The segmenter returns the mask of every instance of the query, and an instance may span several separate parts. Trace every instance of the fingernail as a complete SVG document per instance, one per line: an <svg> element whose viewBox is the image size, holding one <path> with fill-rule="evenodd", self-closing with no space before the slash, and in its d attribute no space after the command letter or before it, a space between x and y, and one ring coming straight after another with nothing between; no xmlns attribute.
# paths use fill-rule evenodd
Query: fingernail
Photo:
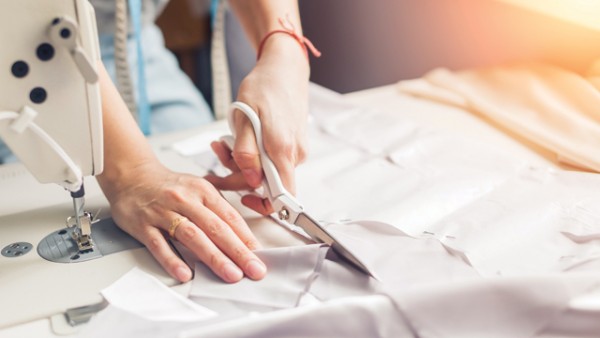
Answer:
<svg viewBox="0 0 600 338"><path fill-rule="evenodd" d="M261 177L259 173L255 170L253 169L244 169L243 168L242 173L247 182L250 186L255 187L259 186L261 183Z"/></svg>
<svg viewBox="0 0 600 338"><path fill-rule="evenodd" d="M226 263L224 266L223 270L226 281L231 282L236 282L240 280L243 276L243 274L241 270L235 265L231 263Z"/></svg>
<svg viewBox="0 0 600 338"><path fill-rule="evenodd" d="M245 270L250 278L255 279L261 279L266 273L266 266L261 262L257 260L253 259L246 265L246 269Z"/></svg>
<svg viewBox="0 0 600 338"><path fill-rule="evenodd" d="M190 280L191 278L191 272L189 268L182 266L181 266L176 269L175 274L178 280L182 282L186 282Z"/></svg>

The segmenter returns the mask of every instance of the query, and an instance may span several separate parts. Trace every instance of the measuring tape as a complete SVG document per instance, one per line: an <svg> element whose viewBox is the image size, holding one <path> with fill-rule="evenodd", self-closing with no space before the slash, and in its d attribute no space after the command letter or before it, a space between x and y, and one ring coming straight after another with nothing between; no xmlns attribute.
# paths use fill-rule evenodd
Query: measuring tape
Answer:
<svg viewBox="0 0 600 338"><path fill-rule="evenodd" d="M120 93L130 111L134 116L140 128L145 135L150 135L150 107L147 95L144 58L142 48L141 36L142 32L141 16L142 6L141 0L116 0L115 23L115 63L117 82ZM129 27L128 26L128 16L127 5L129 5L134 36L135 38L137 61L137 73L138 77L137 86L137 92L138 96L136 101L134 86L131 77L128 59L128 52L127 47Z"/></svg>
<svg viewBox="0 0 600 338"><path fill-rule="evenodd" d="M215 119L220 120L226 118L232 100L230 76L228 61L225 42L225 15L227 8L227 4L226 0L213 0L213 11L216 5L216 12L213 19L213 31L211 45L211 61L213 104L213 109L215 113Z"/></svg>

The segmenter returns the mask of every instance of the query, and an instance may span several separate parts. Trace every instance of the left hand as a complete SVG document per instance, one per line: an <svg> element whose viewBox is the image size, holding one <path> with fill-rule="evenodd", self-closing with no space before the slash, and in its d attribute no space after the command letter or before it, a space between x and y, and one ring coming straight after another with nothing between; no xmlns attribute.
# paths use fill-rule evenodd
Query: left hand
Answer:
<svg viewBox="0 0 600 338"><path fill-rule="evenodd" d="M295 180L294 175L295 167L305 159L307 142L306 131L308 112L308 80L310 71L307 58L301 46L292 38L283 34L271 36L264 47L263 53L256 66L241 83L237 99L251 106L257 113L261 119L264 148L276 167L286 188L290 193L295 194ZM205 178L221 190L245 190L258 188L262 184L263 173L253 128L250 122L243 114L238 112L235 117L236 140L233 150L229 150L222 142L213 142L211 146L221 161L233 173L226 177L209 176ZM268 200L252 195L246 195L241 199L244 205L264 215L274 212Z"/></svg>
<svg viewBox="0 0 600 338"><path fill-rule="evenodd" d="M178 221L173 236L226 282L237 282L245 275L255 280L263 279L267 270L264 264L252 251L261 247L241 216L219 193L210 183L200 177L172 172L156 161L149 162L133 167L119 180L118 184L103 184L103 189L111 205L111 212L115 221L121 228L144 244L150 252L170 275L183 282L189 281L192 275L190 269L170 248L164 234L168 232L173 223ZM100 176L100 182L105 183Z"/></svg>

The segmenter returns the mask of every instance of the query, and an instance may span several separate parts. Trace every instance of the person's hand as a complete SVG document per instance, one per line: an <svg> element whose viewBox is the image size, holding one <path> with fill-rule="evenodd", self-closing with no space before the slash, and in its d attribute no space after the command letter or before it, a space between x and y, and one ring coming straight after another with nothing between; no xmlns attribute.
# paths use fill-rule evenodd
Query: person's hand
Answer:
<svg viewBox="0 0 600 338"><path fill-rule="evenodd" d="M281 33L269 38L264 46L262 55L256 66L241 83L237 99L251 106L257 113L261 121L264 146L266 151L278 170L284 185L290 193L295 194L294 168L306 158L306 129L308 110L308 88L309 68L308 61L301 46L293 39ZM223 164L233 172L227 177L209 176L205 177L220 190L242 190L255 189L261 185L263 174L254 132L250 122L242 112L236 112L235 119L236 140L232 152L221 142L213 142L211 146ZM242 198L243 204L264 215L271 214L273 210L268 201L251 194Z"/></svg>
<svg viewBox="0 0 600 338"><path fill-rule="evenodd" d="M103 185L104 191L111 205L111 213L116 223L124 230L144 244L163 267L170 275L183 282L189 281L192 276L190 269L172 250L165 237L174 229L174 238L185 246L226 282L237 282L245 275L256 280L263 278L267 268L251 250L257 249L260 245L241 216L219 193L210 183L203 179L192 175L174 173L153 160L133 168L115 184Z"/></svg>

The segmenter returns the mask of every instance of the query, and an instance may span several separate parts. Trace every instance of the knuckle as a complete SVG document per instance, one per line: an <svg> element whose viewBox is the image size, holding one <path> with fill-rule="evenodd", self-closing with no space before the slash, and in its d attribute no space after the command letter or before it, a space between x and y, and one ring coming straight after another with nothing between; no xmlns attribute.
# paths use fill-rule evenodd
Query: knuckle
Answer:
<svg viewBox="0 0 600 338"><path fill-rule="evenodd" d="M176 203L182 203L186 201L186 199L182 192L175 189L167 189L164 191L164 195L167 199L172 201Z"/></svg>
<svg viewBox="0 0 600 338"><path fill-rule="evenodd" d="M218 191L211 185L212 189L209 191L205 191L201 196L203 204L208 205L213 205L218 204L219 200L223 198L222 197Z"/></svg>
<svg viewBox="0 0 600 338"><path fill-rule="evenodd" d="M225 210L223 211L222 212L222 220L228 224L229 225L234 225L239 222L241 217L237 212L238 211L230 210Z"/></svg>
<svg viewBox="0 0 600 338"><path fill-rule="evenodd" d="M275 158L292 159L296 151L296 144L293 140L288 137L281 137L277 145L273 145L269 147L268 152L272 154Z"/></svg>
<svg viewBox="0 0 600 338"><path fill-rule="evenodd" d="M208 181L205 179L201 179L194 181L195 183L195 188L202 191L211 191L211 192L215 190L213 185Z"/></svg>
<svg viewBox="0 0 600 338"><path fill-rule="evenodd" d="M304 145L302 145L298 147L297 152L297 164L303 163L306 159L308 154L308 151Z"/></svg>
<svg viewBox="0 0 600 338"><path fill-rule="evenodd" d="M198 235L198 231L195 227L190 225L186 223L187 224L182 224L178 229L176 235L181 242L190 242L195 240Z"/></svg>
<svg viewBox="0 0 600 338"><path fill-rule="evenodd" d="M259 155L254 153L245 152L239 151L234 151L233 153L232 151L232 156L236 164L238 165L240 169L246 169L251 167L255 165L254 164L258 162L258 159Z"/></svg>
<svg viewBox="0 0 600 338"><path fill-rule="evenodd" d="M209 254L208 262L208 265L214 268L219 267L224 264L220 254L216 252L213 252Z"/></svg>
<svg viewBox="0 0 600 338"><path fill-rule="evenodd" d="M160 237L156 236L151 236L147 242L146 245L149 251L154 252L158 252L162 246L162 240Z"/></svg>
<svg viewBox="0 0 600 338"><path fill-rule="evenodd" d="M249 249L251 250L255 250L259 246L257 241L253 239L248 239L244 241L244 245Z"/></svg>
<svg viewBox="0 0 600 338"><path fill-rule="evenodd" d="M243 262L251 259L250 254L250 253L248 249L244 247L235 247L233 251L232 257L231 257L234 261L239 262Z"/></svg>
<svg viewBox="0 0 600 338"><path fill-rule="evenodd" d="M212 238L219 237L223 231L224 230L224 226L219 222L213 221L214 222L207 223L204 230L208 235L208 236Z"/></svg>
<svg viewBox="0 0 600 338"><path fill-rule="evenodd" d="M170 271L175 271L180 265L180 263L178 259L174 257L167 259L164 264L164 266L165 270Z"/></svg>

